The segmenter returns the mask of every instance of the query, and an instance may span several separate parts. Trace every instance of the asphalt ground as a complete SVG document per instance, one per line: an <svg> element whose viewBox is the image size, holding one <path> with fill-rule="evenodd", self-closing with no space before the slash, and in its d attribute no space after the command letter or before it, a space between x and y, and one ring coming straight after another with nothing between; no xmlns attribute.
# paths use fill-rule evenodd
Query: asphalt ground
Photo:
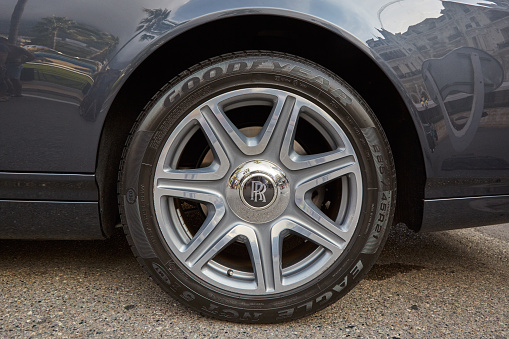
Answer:
<svg viewBox="0 0 509 339"><path fill-rule="evenodd" d="M293 322L274 325L249 325L233 324L204 317L190 311L162 292L141 269L133 257L125 240L120 234L107 241L24 241L0 240L0 338L30 337L35 338L62 337L111 338L265 338L269 337L302 338L342 337L367 338L509 338L509 224L498 226L424 234L416 234L402 226L394 226L382 255L366 279L336 304L310 317Z"/></svg>

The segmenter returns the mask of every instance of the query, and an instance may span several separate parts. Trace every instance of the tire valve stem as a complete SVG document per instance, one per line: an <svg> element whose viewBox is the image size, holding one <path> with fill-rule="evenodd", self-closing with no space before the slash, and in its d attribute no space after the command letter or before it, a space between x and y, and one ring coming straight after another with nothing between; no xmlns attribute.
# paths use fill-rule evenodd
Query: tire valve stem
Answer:
<svg viewBox="0 0 509 339"><path fill-rule="evenodd" d="M227 272L227 275L230 277L234 276L233 275L233 270L229 269Z"/></svg>

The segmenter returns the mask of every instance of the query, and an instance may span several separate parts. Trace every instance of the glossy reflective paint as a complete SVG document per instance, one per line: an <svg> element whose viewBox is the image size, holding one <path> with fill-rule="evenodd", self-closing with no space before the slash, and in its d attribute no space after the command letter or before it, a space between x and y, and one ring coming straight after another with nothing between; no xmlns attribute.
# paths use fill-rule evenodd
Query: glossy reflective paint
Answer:
<svg viewBox="0 0 509 339"><path fill-rule="evenodd" d="M3 0L0 4L0 36L9 37L35 55L37 59L24 64L21 76L23 95L0 103L0 171L31 173L74 173L91 174L95 172L99 139L108 110L116 94L139 64L159 47L185 31L205 23L227 17L266 14L298 18L325 28L348 40L373 59L392 81L406 103L420 139L427 174L425 199L509 195L509 6L507 1L472 1L404 0L388 1L368 0L352 2L338 1L282 1L128 0L103 1L97 0L45 0L43 4L34 0Z"/></svg>
<svg viewBox="0 0 509 339"><path fill-rule="evenodd" d="M455 2L443 1L439 17L428 18L408 27L406 31L396 34L380 28L381 37L370 39L368 43L372 50L393 72L411 100L410 108L420 127L422 145L426 161L428 178L425 198L435 198L507 194L509 186L509 152L507 146L509 142L509 23L509 11L506 2L485 2L481 5L471 6Z"/></svg>

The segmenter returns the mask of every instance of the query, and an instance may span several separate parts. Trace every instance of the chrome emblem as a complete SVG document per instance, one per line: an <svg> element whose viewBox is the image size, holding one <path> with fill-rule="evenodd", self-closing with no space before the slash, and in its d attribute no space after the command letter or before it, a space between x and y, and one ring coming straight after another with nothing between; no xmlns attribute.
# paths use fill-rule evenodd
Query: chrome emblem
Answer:
<svg viewBox="0 0 509 339"><path fill-rule="evenodd" d="M266 202L265 196L264 192L265 194L267 187L263 182L259 181L252 181L251 184L252 184L251 193L251 201L257 202L259 200L263 202Z"/></svg>
<svg viewBox="0 0 509 339"><path fill-rule="evenodd" d="M277 194L275 184L271 178L266 173L257 173L249 176L242 181L241 186L241 198L247 206L253 209L265 209L273 203Z"/></svg>

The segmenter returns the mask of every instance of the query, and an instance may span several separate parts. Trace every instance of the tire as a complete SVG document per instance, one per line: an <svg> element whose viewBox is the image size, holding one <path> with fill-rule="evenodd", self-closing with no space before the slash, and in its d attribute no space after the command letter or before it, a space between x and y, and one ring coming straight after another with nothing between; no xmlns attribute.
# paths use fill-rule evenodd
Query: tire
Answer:
<svg viewBox="0 0 509 339"><path fill-rule="evenodd" d="M138 260L151 277L169 294L194 310L211 317L244 323L273 323L296 319L313 313L335 302L349 291L370 269L383 247L393 215L396 192L395 171L389 145L377 119L362 98L340 78L318 65L294 56L272 52L241 52L207 60L181 74L158 92L140 115L126 143L119 176L119 204L124 230Z"/></svg>

